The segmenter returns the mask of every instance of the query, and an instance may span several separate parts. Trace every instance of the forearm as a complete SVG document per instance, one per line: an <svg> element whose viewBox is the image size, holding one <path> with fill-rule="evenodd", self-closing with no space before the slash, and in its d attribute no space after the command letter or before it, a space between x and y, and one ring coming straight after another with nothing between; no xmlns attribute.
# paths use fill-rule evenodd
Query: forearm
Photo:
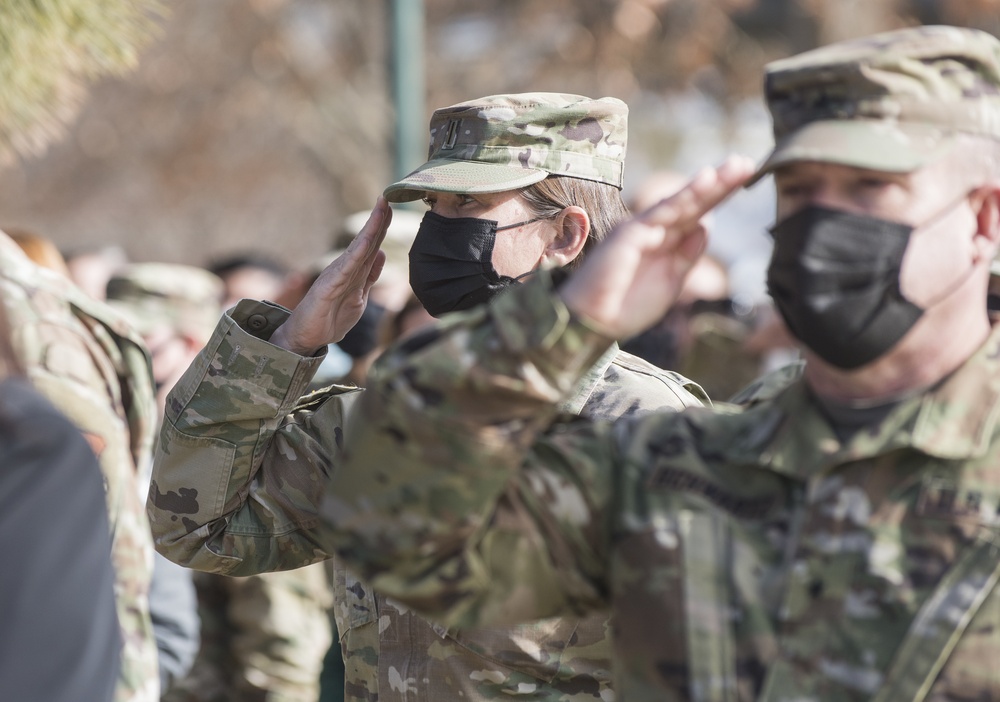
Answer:
<svg viewBox="0 0 1000 702"><path fill-rule="evenodd" d="M520 287L486 310L458 318L394 350L384 359L348 427L348 462L330 484L322 514L334 528L331 537L346 562L373 579L385 592L429 613L448 614L450 622L466 625L483 617L494 619L490 590L505 589L495 581L502 566L493 558L499 552L518 553L519 562L536 564L528 570L537 581L557 581L550 555L538 538L546 517L530 507L527 495L542 487L528 483L520 468L540 432L550 424L561 402L611 342L573 320L541 282ZM453 605L457 598L475 602L464 615ZM564 609L563 601L543 604L545 609Z"/></svg>
<svg viewBox="0 0 1000 702"><path fill-rule="evenodd" d="M236 575L297 567L326 557L312 533L317 523L317 508L336 449L336 435L353 392L342 388L299 401L322 358L304 358L269 344L265 338L288 314L280 308L262 303L244 302L222 320L213 337L168 397L165 417L156 449L148 509L158 550L173 561L197 569Z"/></svg>

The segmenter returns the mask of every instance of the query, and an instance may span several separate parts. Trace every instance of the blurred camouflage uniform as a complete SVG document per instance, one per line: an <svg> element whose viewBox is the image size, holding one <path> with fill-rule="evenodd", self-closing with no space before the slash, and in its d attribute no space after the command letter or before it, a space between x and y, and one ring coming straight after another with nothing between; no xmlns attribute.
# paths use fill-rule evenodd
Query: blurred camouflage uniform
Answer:
<svg viewBox="0 0 1000 702"><path fill-rule="evenodd" d="M139 495L137 467L148 464L155 410L148 360L142 344L124 320L102 304L92 300L63 277L34 265L7 236L0 233L0 289L9 317L14 347L23 360L33 384L83 431L99 459L105 482L111 531L117 611L124 641L121 674L115 700L150 701L158 699L157 653L150 618L148 597L153 557L152 539Z"/></svg>
<svg viewBox="0 0 1000 702"><path fill-rule="evenodd" d="M759 373L761 362L759 356L746 350L744 346L753 321L748 317L740 317L735 313L718 309L710 309L691 313L686 320L690 339L680 362L676 367L686 376L698 380L712 398L727 398L756 378ZM734 307L733 302L726 300L715 307Z"/></svg>
<svg viewBox="0 0 1000 702"><path fill-rule="evenodd" d="M156 461L150 511L160 552L191 567L236 575L301 565L330 556L321 539L317 509L339 449L344 416L359 395L357 389L337 386L299 399L322 357L304 358L265 343L287 313L264 303L243 303L222 321L207 348L170 395ZM556 618L534 624L459 632L431 625L399 604L375 594L364 584L339 567L335 582L335 607L347 671L346 698L360 700L506 699L511 694L554 700L610 700L611 665L606 616L598 613L585 618ZM585 101L575 96L530 95L493 97L437 111L431 123L431 160L385 193L392 202L416 199L428 187L467 191L496 191L498 184L528 185L555 173L620 185L625 146L626 107L617 100ZM629 416L708 403L702 389L679 375L658 369L613 347L594 361L562 409L594 418ZM469 311L457 317L481 318L483 312ZM437 444L436 435L423 438Z"/></svg>
<svg viewBox="0 0 1000 702"><path fill-rule="evenodd" d="M694 410L613 424L553 422L556 404L609 343L573 317L540 279L496 301L485 318L458 321L413 339L384 362L352 418L344 468L335 474L319 516L332 527L322 541L386 592L457 627L611 607L615 624L616 691L620 700L971 700L1000 698L996 661L1000 651L1000 544L1000 329L958 369L928 390L901 398L877 420L844 438L799 379L743 412ZM839 44L771 65L767 84L779 140L775 164L792 144L803 160L820 158L781 130L808 127L846 140L826 144L848 160L853 148L868 156L883 141L902 136L891 124L906 118L954 128L980 134L1000 133L1000 43L973 30L924 27ZM874 142L852 141L866 127L876 126ZM883 147L900 158L907 148Z"/></svg>
<svg viewBox="0 0 1000 702"><path fill-rule="evenodd" d="M323 567L319 565L295 571L244 578L224 578L202 573L196 581L202 630L202 643L190 672L163 696L167 702L219 702L227 700L266 700L270 702L314 702L318 695L318 681L322 659L331 642L329 615L332 603L329 578ZM164 327L201 345L209 336L221 312L222 284L218 277L198 267L162 263L141 263L122 267L108 283L108 302L129 318L143 335L152 335ZM154 353L154 373L161 373Z"/></svg>
<svg viewBox="0 0 1000 702"><path fill-rule="evenodd" d="M160 327L166 327L180 334L207 337L218 318L223 290L222 281L215 275L199 267L165 263L132 263L120 266L110 277L106 287L106 302L125 316L139 333L145 336Z"/></svg>
<svg viewBox="0 0 1000 702"><path fill-rule="evenodd" d="M332 640L329 616L332 606L330 578L321 563L297 570L246 577L225 577L208 573L196 573L202 627L201 632L202 644L191 672L164 696L165 702L234 702L255 701L282 702L314 702L318 697L318 682L323 658Z"/></svg>

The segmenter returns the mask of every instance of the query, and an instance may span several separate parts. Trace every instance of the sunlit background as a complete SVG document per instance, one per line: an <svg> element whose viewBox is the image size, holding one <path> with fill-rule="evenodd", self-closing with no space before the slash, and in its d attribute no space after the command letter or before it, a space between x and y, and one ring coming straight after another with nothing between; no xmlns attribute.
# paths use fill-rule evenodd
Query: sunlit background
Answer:
<svg viewBox="0 0 1000 702"><path fill-rule="evenodd" d="M487 94L544 90L623 98L631 107L625 194L629 196L648 174L669 168L687 175L735 150L759 158L770 145L769 122L760 99L761 69L767 61L834 40L917 23L947 23L1000 31L1000 8L996 0L180 0L165 3L167 13L135 72L97 83L64 137L39 157L25 157L0 171L0 227L27 227L53 239L66 253L108 242L122 245L131 259L202 264L229 251L251 249L272 253L296 267L326 251L346 215L368 208L395 173L417 166L424 156L426 123L432 109ZM760 291L771 211L769 183L735 197L713 222L713 249L732 269L734 289L753 295Z"/></svg>

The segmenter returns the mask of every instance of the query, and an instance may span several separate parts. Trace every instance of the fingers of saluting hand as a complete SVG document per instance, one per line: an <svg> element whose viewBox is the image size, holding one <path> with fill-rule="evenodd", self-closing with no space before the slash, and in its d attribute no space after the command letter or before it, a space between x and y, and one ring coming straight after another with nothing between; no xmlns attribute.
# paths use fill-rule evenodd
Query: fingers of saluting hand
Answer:
<svg viewBox="0 0 1000 702"><path fill-rule="evenodd" d="M355 247L362 251L366 261L372 261L383 241L392 218L392 211L385 199L380 196L371 214L362 229L349 246L348 251Z"/></svg>
<svg viewBox="0 0 1000 702"><path fill-rule="evenodd" d="M362 229L352 241L344 253L329 265L322 275L328 282L328 294L341 295L344 289L362 289L365 295L380 275L385 261L385 254L380 251L380 247L385 237L392 216L390 208L384 198L379 197L375 207Z"/></svg>
<svg viewBox="0 0 1000 702"><path fill-rule="evenodd" d="M683 231L693 228L697 221L726 198L731 193L746 182L755 170L754 162L746 156L730 156L720 167L703 169L683 188L675 194L663 200L637 216L637 220L649 225L674 228Z"/></svg>
<svg viewBox="0 0 1000 702"><path fill-rule="evenodd" d="M646 328L663 314L675 300L685 276L706 245L707 233L700 219L751 176L754 170L753 163L745 157L733 156L719 167L702 171L682 190L621 225L590 254L582 266L560 289L559 294L569 310L613 338L626 338Z"/></svg>
<svg viewBox="0 0 1000 702"><path fill-rule="evenodd" d="M385 237L392 218L392 211L385 199L380 196L368 220L352 244L358 243L359 253L363 250L362 264L356 271L353 282L363 288L363 293L366 298L370 287L378 280L385 262L385 254L379 249Z"/></svg>

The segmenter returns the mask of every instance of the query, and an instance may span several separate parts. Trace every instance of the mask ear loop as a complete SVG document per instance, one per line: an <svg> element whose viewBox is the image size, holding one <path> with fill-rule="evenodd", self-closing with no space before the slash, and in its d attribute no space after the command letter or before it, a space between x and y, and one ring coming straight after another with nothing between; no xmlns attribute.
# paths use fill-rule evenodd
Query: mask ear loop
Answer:
<svg viewBox="0 0 1000 702"><path fill-rule="evenodd" d="M913 227L912 235L926 229L935 224L942 219L963 201L969 198L974 193L976 189L972 189L965 192L947 204L941 209L923 222Z"/></svg>
<svg viewBox="0 0 1000 702"><path fill-rule="evenodd" d="M505 225L501 227L498 226L496 229L497 232L516 228L545 219L549 219L546 217L536 217L531 219L520 222L513 224Z"/></svg>
<svg viewBox="0 0 1000 702"><path fill-rule="evenodd" d="M975 191L975 189L966 192L948 204L940 211L936 213L922 223L912 229L910 234L911 238L930 227L942 219L964 200L968 199ZM974 262L967 270L957 277L953 283L923 306L924 310L929 309L946 299L962 286L967 278L967 273L975 268L977 264Z"/></svg>
<svg viewBox="0 0 1000 702"><path fill-rule="evenodd" d="M499 232L500 231L517 228L528 224L544 220L551 219L555 216L539 216L534 218L517 223L503 226L504 227L497 227L495 231ZM532 269L510 279L514 282L516 282L534 273L536 269Z"/></svg>

